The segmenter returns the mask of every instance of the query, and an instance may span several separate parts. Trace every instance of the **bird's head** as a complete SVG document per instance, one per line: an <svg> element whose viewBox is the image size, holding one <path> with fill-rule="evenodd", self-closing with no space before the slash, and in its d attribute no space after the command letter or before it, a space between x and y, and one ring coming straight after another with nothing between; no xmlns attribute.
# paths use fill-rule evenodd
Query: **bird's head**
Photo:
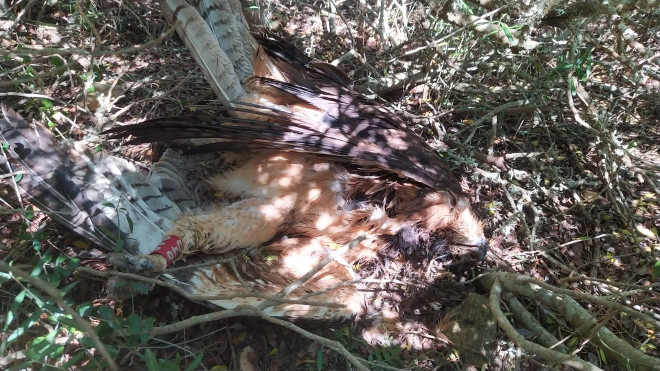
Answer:
<svg viewBox="0 0 660 371"><path fill-rule="evenodd" d="M413 218L424 221L422 227L436 237L431 239L441 242L445 247L447 260L451 260L451 265L455 266L455 270L467 270L477 264L485 258L488 248L488 243L485 237L483 224L474 212L470 205L467 197L463 195L454 195L447 192L434 192L424 195L422 203L417 212L412 215Z"/></svg>
<svg viewBox="0 0 660 371"><path fill-rule="evenodd" d="M453 256L457 257L454 261L457 271L466 270L485 259L489 247L488 242L484 234L484 229L482 221L476 215L465 198L465 204L459 206L454 215L455 219L450 225L451 229L450 240L450 248Z"/></svg>

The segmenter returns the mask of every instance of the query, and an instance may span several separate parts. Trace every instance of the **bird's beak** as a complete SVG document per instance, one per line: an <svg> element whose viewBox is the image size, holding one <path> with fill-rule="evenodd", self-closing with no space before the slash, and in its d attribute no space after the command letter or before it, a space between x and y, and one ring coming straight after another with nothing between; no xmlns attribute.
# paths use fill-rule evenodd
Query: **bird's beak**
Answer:
<svg viewBox="0 0 660 371"><path fill-rule="evenodd" d="M475 251L474 249L475 256L478 261L484 261L486 257L489 249L489 245L488 241L484 238L483 237L475 246Z"/></svg>

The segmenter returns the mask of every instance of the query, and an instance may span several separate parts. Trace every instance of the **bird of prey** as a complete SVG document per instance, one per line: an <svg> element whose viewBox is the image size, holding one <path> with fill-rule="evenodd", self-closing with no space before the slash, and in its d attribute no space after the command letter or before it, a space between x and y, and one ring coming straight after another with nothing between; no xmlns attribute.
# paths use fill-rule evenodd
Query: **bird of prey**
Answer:
<svg viewBox="0 0 660 371"><path fill-rule="evenodd" d="M349 78L333 65L313 61L290 44L271 34L249 34L238 5L230 0L200 1L162 0L163 7L223 104L193 115L161 118L106 130L111 139L126 139L125 144L152 142L173 143L146 176L134 164L111 155L95 154L84 148L58 145L49 129L39 126L32 128L18 114L4 107L0 127L15 166L27 172L17 187L40 208L51 211L54 218L108 250L124 249L109 260L118 267L143 274L155 274L187 291L193 298L229 309L244 304L259 306L271 315L317 319L347 318L362 312L374 295L365 282L412 269L424 272L422 281L431 282L439 269L465 270L485 255L486 242L481 223L472 210L459 182L436 152L396 114L356 93Z"/></svg>

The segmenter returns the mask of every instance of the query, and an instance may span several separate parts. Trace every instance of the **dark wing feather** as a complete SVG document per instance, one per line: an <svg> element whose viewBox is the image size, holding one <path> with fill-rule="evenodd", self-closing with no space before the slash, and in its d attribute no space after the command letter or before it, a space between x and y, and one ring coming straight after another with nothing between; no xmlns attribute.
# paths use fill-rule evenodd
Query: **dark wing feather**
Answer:
<svg viewBox="0 0 660 371"><path fill-rule="evenodd" d="M459 184L448 167L432 149L417 135L392 119L393 115L388 117L379 110L369 111L350 106L350 102L337 104L337 97L312 96L310 90L284 83L271 81L289 93L304 97L304 101L314 106L326 108L319 122L300 115L263 109L245 108L238 112L231 108L225 109L225 115L201 115L156 119L133 125L113 128L105 133L112 133L114 138L133 136L129 143L164 141L206 138L221 141L204 146L204 150L272 149L310 153L327 156L332 156L334 160L372 170L376 169L388 172L401 178L420 183L436 190L448 191L455 195L463 195ZM250 119L241 119L239 115L245 115L247 110L250 114Z"/></svg>
<svg viewBox="0 0 660 371"><path fill-rule="evenodd" d="M269 60L267 61L274 65L284 77L284 81L290 83L310 88L318 87L320 85L336 86L351 89L353 88L353 83L347 75L341 70L332 64L314 61L303 53L290 43L283 39L275 35L269 33L265 34L260 34L254 33L253 36ZM253 60L255 75L260 76L267 75L258 60Z"/></svg>
<svg viewBox="0 0 660 371"><path fill-rule="evenodd" d="M268 107L247 103L239 104L204 115L155 119L140 124L110 129L107 133L112 133L114 138L133 136L129 143L164 141L183 139L218 139L215 143L204 146L201 150L273 149L311 153L331 157L335 160L354 165L371 171L375 169L395 175L405 180L417 182L438 191L447 191L456 196L462 196L460 184L436 152L407 126L399 116L351 90L348 78L336 67L329 65L320 66L283 39L270 35L254 35L260 45L254 63L270 67L255 67L255 72L278 76L284 81L263 77L250 77L242 84L255 101L272 103Z"/></svg>

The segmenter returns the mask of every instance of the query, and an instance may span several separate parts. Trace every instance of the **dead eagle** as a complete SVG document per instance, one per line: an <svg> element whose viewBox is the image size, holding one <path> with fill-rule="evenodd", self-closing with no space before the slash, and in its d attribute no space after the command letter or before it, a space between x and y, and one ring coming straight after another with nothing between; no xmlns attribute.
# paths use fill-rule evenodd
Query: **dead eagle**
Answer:
<svg viewBox="0 0 660 371"><path fill-rule="evenodd" d="M486 246L483 230L457 180L440 157L395 114L355 93L348 78L333 65L314 62L283 40L273 36L255 36L259 45L253 55L252 76L241 76L240 56L234 57L236 44L225 53L201 47L204 36L181 32L202 27L198 22L200 13L211 19L222 7L200 12L182 1L166 1L181 34L217 92L230 103L210 113L158 119L107 130L112 138L130 138L129 143L193 140L195 155L182 155L169 149L147 178L126 162L111 156L94 159L83 150L57 149L48 130L42 128L38 138L31 137L25 121L7 109L0 127L21 167L29 169L22 190L42 208L58 211L55 217L100 245L112 249L119 239L130 254L113 255L111 263L136 272L158 272L191 294L228 309L241 304L259 305L283 294L302 302L270 302L266 309L269 314L320 319L341 318L358 314L372 294L355 282L375 271L364 268L385 259L398 266L412 264L461 269L484 257ZM196 161L227 165L203 181L221 200L190 201L200 198L191 185L197 181ZM220 260L217 256L253 247L260 249L246 258ZM208 263L198 265L194 257L178 264L183 269L167 270L173 263L194 255ZM221 70L208 70L223 63L209 63L209 55L225 63ZM329 305L314 306L303 301L310 298ZM300 279L318 265L321 269L306 279ZM114 210L108 210L107 203L114 203ZM49 156L44 168L43 156Z"/></svg>

